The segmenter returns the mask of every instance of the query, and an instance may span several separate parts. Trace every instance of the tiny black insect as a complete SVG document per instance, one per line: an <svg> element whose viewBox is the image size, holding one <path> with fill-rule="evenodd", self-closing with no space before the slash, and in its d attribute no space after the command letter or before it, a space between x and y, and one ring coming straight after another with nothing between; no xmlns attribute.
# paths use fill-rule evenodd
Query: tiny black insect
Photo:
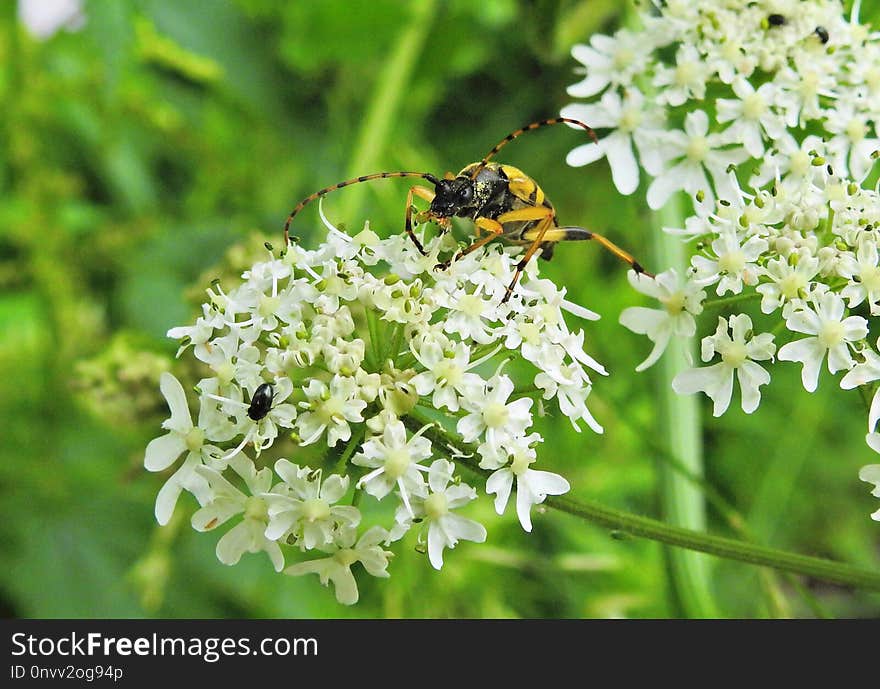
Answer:
<svg viewBox="0 0 880 689"><path fill-rule="evenodd" d="M251 399L250 405L247 411L248 416L254 421L258 421L264 418L271 410L274 397L274 389L272 383L263 383L257 387Z"/></svg>
<svg viewBox="0 0 880 689"><path fill-rule="evenodd" d="M783 15L779 14L770 14L767 19L770 26L781 26L786 23L786 19Z"/></svg>
<svg viewBox="0 0 880 689"><path fill-rule="evenodd" d="M814 31L814 32L818 37L823 44L827 44L830 38L828 30L821 26L817 26Z"/></svg>

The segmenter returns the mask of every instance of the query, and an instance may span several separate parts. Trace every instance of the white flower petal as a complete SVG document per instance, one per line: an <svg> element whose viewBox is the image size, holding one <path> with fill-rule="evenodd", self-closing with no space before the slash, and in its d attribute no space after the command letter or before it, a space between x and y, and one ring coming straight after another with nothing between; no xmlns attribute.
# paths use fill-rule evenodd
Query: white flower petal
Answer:
<svg viewBox="0 0 880 689"><path fill-rule="evenodd" d="M654 335L660 332L664 325L668 323L669 319L668 313L657 309L652 309L645 307L628 307L622 311L619 320L620 324L632 331L639 334L644 334L649 336Z"/></svg>
<svg viewBox="0 0 880 689"><path fill-rule="evenodd" d="M880 464L873 464L869 465L866 465L861 468L859 472L859 479L865 482L876 484L874 485L880 488Z"/></svg>
<svg viewBox="0 0 880 689"><path fill-rule="evenodd" d="M349 486L350 480L350 476L342 476L334 474L326 478L323 483L320 497L329 503L334 503L341 499L347 491Z"/></svg>
<svg viewBox="0 0 880 689"><path fill-rule="evenodd" d="M854 364L853 360L848 347L844 342L836 345L828 350L828 370L833 373L843 370L849 370Z"/></svg>
<svg viewBox="0 0 880 689"><path fill-rule="evenodd" d="M265 551L268 555L276 572L281 572L284 568L284 558L280 547L277 543L271 542L266 542L264 546Z"/></svg>
<svg viewBox="0 0 880 689"><path fill-rule="evenodd" d="M212 530L221 525L237 514L243 512L243 507L237 501L222 497L217 498L204 507L196 511L191 518L191 524L193 528L198 531L205 531Z"/></svg>
<svg viewBox="0 0 880 689"><path fill-rule="evenodd" d="M147 446L145 453L144 465L147 470L153 472L164 470L174 463L187 448L184 438L177 431L170 431L169 433L154 439Z"/></svg>
<svg viewBox="0 0 880 689"><path fill-rule="evenodd" d="M580 167L592 163L601 158L605 155L605 150L601 147L591 142L592 143L583 144L571 150L566 157L566 162L569 166L576 167Z"/></svg>
<svg viewBox="0 0 880 689"><path fill-rule="evenodd" d="M715 374L718 370L717 366L702 368L690 368L680 372L676 375L671 384L674 391L678 394L685 395L716 388L718 384L718 378Z"/></svg>
<svg viewBox="0 0 880 689"><path fill-rule="evenodd" d="M617 189L622 195L629 195L635 192L638 187L639 179L639 169L633 152L631 139L625 134L615 132L601 141L612 171L612 178Z"/></svg>
<svg viewBox="0 0 880 689"><path fill-rule="evenodd" d="M177 501L182 491L180 484L176 481L168 480L162 487L157 495L154 509L154 513L158 524L162 526L166 525L170 520L176 506Z"/></svg>
<svg viewBox="0 0 880 689"><path fill-rule="evenodd" d="M770 375L762 366L750 361L745 361L737 371L737 375L741 389L741 404L742 408L745 413L753 413L759 405L761 397L759 386L770 383Z"/></svg>
<svg viewBox="0 0 880 689"><path fill-rule="evenodd" d="M230 566L238 563L243 553L249 551L253 546L253 541L251 532L246 521L242 521L228 531L218 542L216 548L216 554L219 561Z"/></svg>
<svg viewBox="0 0 880 689"><path fill-rule="evenodd" d="M810 337L788 343L779 349L777 357L781 360L799 362L803 363L802 376L802 381L805 388L808 392L816 391L822 361L826 350L815 337Z"/></svg>
<svg viewBox="0 0 880 689"><path fill-rule="evenodd" d="M551 472L529 469L526 473L528 484L533 493L543 501L545 495L562 495L570 490L570 484L565 478L557 474Z"/></svg>
<svg viewBox="0 0 880 689"><path fill-rule="evenodd" d="M358 602L359 596L356 580L349 568L338 567L330 572L330 579L334 585L336 598L339 603L346 605L352 605Z"/></svg>
<svg viewBox="0 0 880 689"><path fill-rule="evenodd" d="M508 469L499 469L492 474L487 480L486 487L487 494L496 494L494 505L497 514L503 514L509 499L513 484L513 473Z"/></svg>
<svg viewBox="0 0 880 689"><path fill-rule="evenodd" d="M442 556L443 550L448 544L446 536L441 527L438 523L431 523L428 528L427 545L429 560L431 564L435 569L440 570L443 564L443 558Z"/></svg>
<svg viewBox="0 0 880 689"><path fill-rule="evenodd" d="M732 396L734 375L732 369L724 364L720 364L722 372L726 369L725 375L719 375L719 385L713 392L711 396L713 400L713 416L718 417L722 415L728 409Z"/></svg>
<svg viewBox="0 0 880 689"><path fill-rule="evenodd" d="M487 531L483 525L475 521L456 514L448 514L444 519L447 531L459 539L479 543L485 542L487 535Z"/></svg>
<svg viewBox="0 0 880 689"><path fill-rule="evenodd" d="M664 206L670 197L674 192L684 188L684 178L683 174L684 168L680 165L663 172L654 179L650 184L647 191L647 200L649 207L653 210L657 210Z"/></svg>
<svg viewBox="0 0 880 689"><path fill-rule="evenodd" d="M168 404L172 417L162 425L166 428L176 430L182 433L188 432L193 426L185 394L180 383L171 373L163 372L160 377L160 389Z"/></svg>
<svg viewBox="0 0 880 689"><path fill-rule="evenodd" d="M532 504L538 502L529 490L527 486L522 485L518 482L516 497L516 510L518 518L523 529L527 532L532 532L532 525L530 511Z"/></svg>
<svg viewBox="0 0 880 689"><path fill-rule="evenodd" d="M868 426L868 431L873 432L876 428L877 424L880 419L880 387L873 396L869 411Z"/></svg>

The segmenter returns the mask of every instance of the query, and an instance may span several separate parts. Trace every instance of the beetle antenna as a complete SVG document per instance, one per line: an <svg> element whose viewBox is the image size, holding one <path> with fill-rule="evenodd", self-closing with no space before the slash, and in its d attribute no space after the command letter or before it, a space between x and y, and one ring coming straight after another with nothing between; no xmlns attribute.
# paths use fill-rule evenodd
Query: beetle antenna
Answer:
<svg viewBox="0 0 880 689"><path fill-rule="evenodd" d="M531 123L510 133L490 150L479 163L471 174L471 179L475 179L478 174L487 164L505 145L527 132L547 126L563 123L574 125L584 129L589 135L594 143L598 144L598 139L593 129L588 125L578 120L569 118L560 117L547 119Z"/></svg>
<svg viewBox="0 0 880 689"><path fill-rule="evenodd" d="M439 184L441 180L432 174L428 173L405 171L384 172L361 176L343 181L315 192L306 197L298 203L288 217L284 225L284 245L285 252L289 244L289 229L293 219L306 205L334 191L351 185L378 179L410 177L416 177L424 179L435 185Z"/></svg>

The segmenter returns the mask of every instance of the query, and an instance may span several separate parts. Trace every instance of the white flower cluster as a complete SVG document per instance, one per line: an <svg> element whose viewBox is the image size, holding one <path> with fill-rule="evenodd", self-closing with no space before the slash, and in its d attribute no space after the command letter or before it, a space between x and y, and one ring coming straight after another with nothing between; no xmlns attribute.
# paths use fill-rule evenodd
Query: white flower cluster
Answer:
<svg viewBox="0 0 880 689"><path fill-rule="evenodd" d="M166 471L184 457L157 494L156 519L167 524L183 490L193 494L201 507L192 518L192 527L203 532L236 522L217 543L217 556L225 564L235 564L245 552L266 551L276 570L293 575L316 573L324 585L332 580L338 601L351 605L359 598L352 568L358 562L369 575L387 578L391 544L415 528L433 567L443 566L443 552L463 540L483 542L488 534L482 525L456 512L477 498L477 490L460 479L452 460L463 460L463 448L476 448L471 461L488 473L485 489L502 515L515 484L517 516L525 531L531 531L531 507L570 489L562 476L532 468L542 438L533 428L534 397L553 402L579 431L581 421L601 433L585 402L591 390L588 368L605 375L604 369L583 351L584 331L568 329L563 312L592 320L598 316L565 300L565 291L538 277L536 262L531 262L509 301L501 303L515 270L518 250L492 244L438 271L438 262L458 248L447 234L424 243L429 256L422 256L405 235L381 239L367 227L353 238L328 225L328 240L312 252L294 244L280 259L272 256L243 273L243 284L228 292L214 285L195 325L171 329L169 336L183 340L178 356L189 348L210 373L197 383L198 421L193 423L184 389L172 374L162 374L161 389L171 411L163 434L148 445L144 464L149 471ZM359 505L364 495L391 504L386 523L367 525ZM436 423L452 441L442 446L430 432ZM310 446L311 465L296 457L298 449ZM528 376L521 382L503 370L507 364ZM317 559L300 559L316 550L325 554Z"/></svg>
<svg viewBox="0 0 880 689"><path fill-rule="evenodd" d="M678 393L704 392L713 400L716 417L729 407L736 373L744 412L753 413L760 401L760 387L770 382L770 372L760 363L778 359L802 364L802 385L811 392L817 388L823 364L831 374L844 373L839 386L847 389L880 381L880 343L874 347L866 338L880 307L880 199L876 185L880 107L880 35L858 22L858 1L848 21L838 0L728 0L724 2L672 0L647 7L642 13L642 30L620 30L613 36L597 36L573 49L573 56L584 64L585 78L568 89L571 96L594 99L590 103L568 105L561 114L610 130L596 146L588 144L570 151L568 163L580 166L606 156L619 192L630 195L638 188L641 168L648 174L647 199L650 208L661 208L675 191L685 190L694 200L694 213L681 228L663 228L691 243L693 252L686 275L668 271L651 280L632 281L635 288L660 301L661 309L629 308L620 315L623 325L652 339L654 348L640 370L657 361L672 336L689 337L696 333L696 318L704 309L726 307L729 316L718 316L716 332L702 340L701 359L711 365L683 371L672 383ZM779 318L771 333L754 334L752 317L735 309L759 298L761 312ZM880 453L880 395L876 393L869 413L867 443ZM876 468L865 467L864 480L877 480ZM705 301L710 288L720 299Z"/></svg>
<svg viewBox="0 0 880 689"><path fill-rule="evenodd" d="M838 174L863 179L871 165L871 154L878 146L875 124L880 106L880 37L854 19L846 21L839 0L727 0L674 0L648 7L641 15L643 30L622 29L613 36L593 35L589 45L576 45L571 53L584 65L585 78L567 89L571 96L598 100L566 106L561 115L584 121L595 128L613 130L596 145L587 143L569 152L568 163L577 167L607 156L618 191L630 195L639 187L640 167L652 178L646 195L650 207L659 209L676 189L700 196L705 207L717 197L735 199L735 179L728 174L729 167L750 160L764 161L751 183L758 187L793 165L809 165L808 152L817 138L806 133L825 135L827 158Z"/></svg>

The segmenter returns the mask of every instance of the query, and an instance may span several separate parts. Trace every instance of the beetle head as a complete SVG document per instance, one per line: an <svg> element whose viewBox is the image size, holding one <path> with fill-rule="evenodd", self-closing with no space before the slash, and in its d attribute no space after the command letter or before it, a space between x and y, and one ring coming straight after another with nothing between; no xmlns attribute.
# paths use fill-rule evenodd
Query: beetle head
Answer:
<svg viewBox="0 0 880 689"><path fill-rule="evenodd" d="M430 211L431 215L438 218L445 218L453 216L466 217L471 216L476 209L474 181L464 176L460 176L455 178L438 180L435 186L435 198L431 201Z"/></svg>

